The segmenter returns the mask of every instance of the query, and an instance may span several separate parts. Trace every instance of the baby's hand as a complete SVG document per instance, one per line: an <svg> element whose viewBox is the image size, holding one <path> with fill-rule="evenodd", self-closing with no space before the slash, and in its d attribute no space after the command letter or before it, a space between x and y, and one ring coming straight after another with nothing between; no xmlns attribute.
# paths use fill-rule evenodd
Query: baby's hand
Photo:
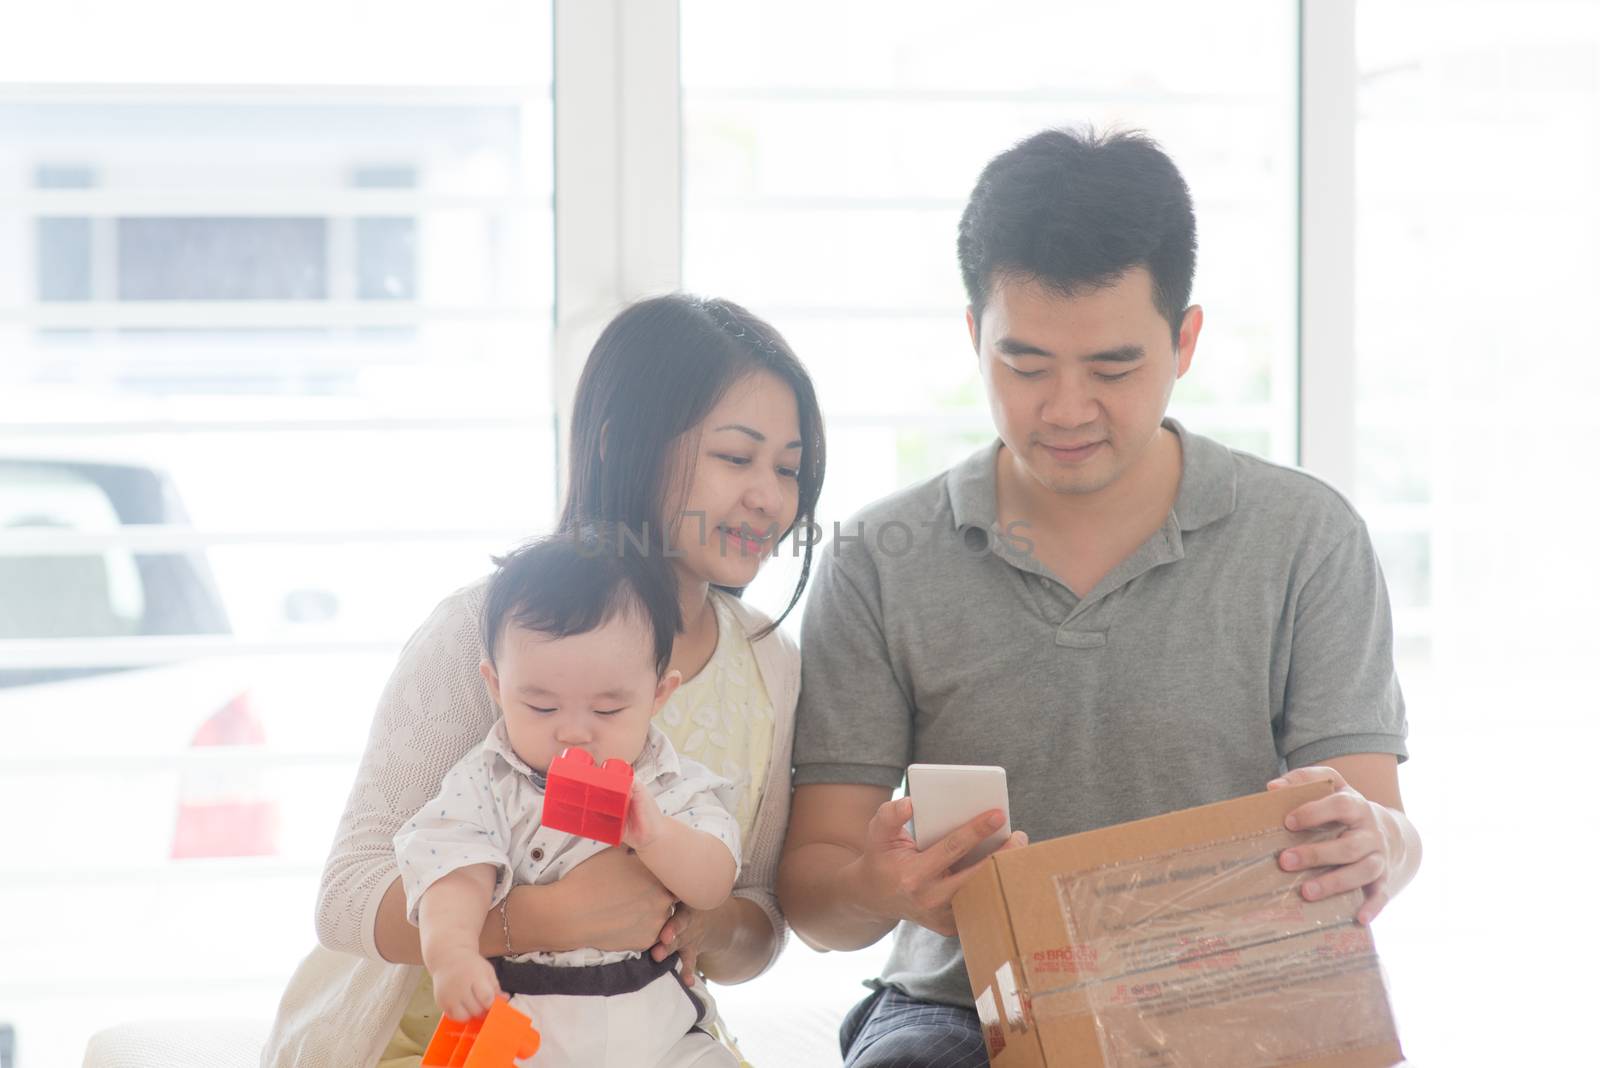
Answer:
<svg viewBox="0 0 1600 1068"><path fill-rule="evenodd" d="M665 819L658 804L637 780L633 784L627 817L621 842L636 851L648 848L658 836Z"/></svg>
<svg viewBox="0 0 1600 1068"><path fill-rule="evenodd" d="M464 953L433 970L434 997L444 1014L455 1020L465 1021L484 1015L492 1005L495 997L501 992L493 966L483 957L475 953Z"/></svg>

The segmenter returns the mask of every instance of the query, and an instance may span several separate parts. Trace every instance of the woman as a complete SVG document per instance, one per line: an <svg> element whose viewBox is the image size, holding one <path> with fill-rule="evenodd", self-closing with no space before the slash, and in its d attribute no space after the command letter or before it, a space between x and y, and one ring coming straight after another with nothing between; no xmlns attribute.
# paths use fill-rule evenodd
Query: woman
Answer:
<svg viewBox="0 0 1600 1068"><path fill-rule="evenodd" d="M775 626L737 597L797 523L812 524L824 471L823 427L810 377L781 337L766 323L731 302L674 295L636 303L607 325L591 353L578 386L571 431L570 482L559 528L610 522L648 534L674 560L684 623L669 663L685 680L656 719L680 751L743 786L737 817L744 844L742 872L731 899L711 913L679 908L635 857L609 849L551 885L518 887L503 906L485 917L481 944L486 955L584 947L682 954L686 972L726 983L744 982L765 970L781 951L786 929L772 889L789 809L792 726L799 681L798 650ZM482 738L496 717L479 675L481 582L447 597L411 638L387 686L323 877L317 912L320 947L299 967L285 994L262 1063L271 1066L416 1065L439 1016L421 960L418 932L407 920L391 843L395 830L437 791L443 772ZM784 615L797 603L811 566L808 537L801 576Z"/></svg>

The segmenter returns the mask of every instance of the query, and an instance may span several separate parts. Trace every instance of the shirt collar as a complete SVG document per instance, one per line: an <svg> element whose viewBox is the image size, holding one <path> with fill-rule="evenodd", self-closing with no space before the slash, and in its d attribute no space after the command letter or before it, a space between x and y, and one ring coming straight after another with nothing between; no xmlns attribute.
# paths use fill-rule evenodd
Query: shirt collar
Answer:
<svg viewBox="0 0 1600 1068"><path fill-rule="evenodd" d="M1190 433L1178 420L1167 416L1162 423L1177 435L1181 446L1182 468L1178 495L1172 511L1181 531L1195 530L1230 515L1236 506L1237 480L1232 454L1226 447L1206 437ZM996 439L953 467L947 477L947 490L956 529L971 527L991 529L997 524L996 493L996 465L1001 442Z"/></svg>
<svg viewBox="0 0 1600 1068"><path fill-rule="evenodd" d="M970 527L991 529L997 524L997 484L996 477L997 457L1002 442L997 438L950 469L947 478L947 490L950 500L953 520L958 530Z"/></svg>
<svg viewBox="0 0 1600 1068"><path fill-rule="evenodd" d="M680 774L680 765L677 753L663 732L652 723L648 729L645 745L639 757L634 762L635 781L647 786L662 776ZM517 772L529 776L538 788L544 789L547 773L535 770L518 757L511 745L502 716L495 723L485 740L486 748L498 756Z"/></svg>
<svg viewBox="0 0 1600 1068"><path fill-rule="evenodd" d="M1173 513L1182 531L1190 531L1206 526L1231 514L1235 508L1237 496L1237 473L1233 455L1227 447L1204 436L1192 434L1175 419L1168 417L1162 423L1177 434L1182 449L1183 465L1178 496L1173 508Z"/></svg>

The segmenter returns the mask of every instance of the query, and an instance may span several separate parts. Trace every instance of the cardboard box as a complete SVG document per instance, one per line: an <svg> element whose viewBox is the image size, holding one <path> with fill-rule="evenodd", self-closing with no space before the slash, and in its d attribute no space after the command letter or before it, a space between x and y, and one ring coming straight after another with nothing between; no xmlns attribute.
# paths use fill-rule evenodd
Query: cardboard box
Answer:
<svg viewBox="0 0 1600 1068"><path fill-rule="evenodd" d="M1276 858L1286 846L1334 836L1333 828L1292 834L1282 828L1287 812L1333 790L1322 781L1039 843L988 858L954 900L955 917L992 1064L1001 1068L1264 1068L1286 1064L1314 1068L1385 1068L1403 1061L1370 931L1353 923L1363 895L1358 891L1306 903L1297 887L1316 873L1280 871Z"/></svg>

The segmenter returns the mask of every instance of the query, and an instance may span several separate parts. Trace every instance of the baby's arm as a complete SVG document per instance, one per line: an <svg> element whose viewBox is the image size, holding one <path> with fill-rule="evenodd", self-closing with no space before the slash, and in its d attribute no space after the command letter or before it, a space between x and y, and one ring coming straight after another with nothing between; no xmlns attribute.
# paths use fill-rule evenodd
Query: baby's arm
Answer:
<svg viewBox="0 0 1600 1068"><path fill-rule="evenodd" d="M408 919L419 927L422 961L434 978L435 999L448 1016L461 1021L486 1012L499 988L493 970L480 950L483 919L490 907L509 891L513 872L508 851L512 828L496 797L492 782L493 759L480 748L467 755L447 772L438 792L395 836L395 856L405 890Z"/></svg>
<svg viewBox="0 0 1600 1068"><path fill-rule="evenodd" d="M494 969L478 950L483 916L487 913L497 877L497 867L479 863L454 870L433 882L424 892L417 908L424 964L433 978L435 999L446 1015L456 1020L468 1020L487 1012L500 990Z"/></svg>
<svg viewBox="0 0 1600 1068"><path fill-rule="evenodd" d="M622 843L631 847L667 890L690 908L708 910L720 906L730 894L737 875L737 863L728 845L720 838L664 814L655 799L649 795L641 784L635 781Z"/></svg>

